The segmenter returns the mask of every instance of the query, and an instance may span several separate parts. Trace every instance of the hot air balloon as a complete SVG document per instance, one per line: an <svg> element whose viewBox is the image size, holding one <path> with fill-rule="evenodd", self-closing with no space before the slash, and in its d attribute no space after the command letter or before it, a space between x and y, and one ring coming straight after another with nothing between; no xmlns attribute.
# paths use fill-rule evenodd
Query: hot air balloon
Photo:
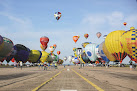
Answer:
<svg viewBox="0 0 137 91"><path fill-rule="evenodd" d="M55 47L51 46L50 45L49 49L51 53L53 53L55 49Z"/></svg>
<svg viewBox="0 0 137 91"><path fill-rule="evenodd" d="M95 52L98 58L102 58L101 57L99 54L99 50L98 52L99 45L97 45L95 49Z"/></svg>
<svg viewBox="0 0 137 91"><path fill-rule="evenodd" d="M136 52L137 48L137 29L136 29L133 27L131 27L130 30L127 31L122 34L121 36L120 43L121 41L121 46L125 51L131 59L131 60L136 62L137 64L137 50Z"/></svg>
<svg viewBox="0 0 137 91"><path fill-rule="evenodd" d="M57 54L60 55L60 51L57 51Z"/></svg>
<svg viewBox="0 0 137 91"><path fill-rule="evenodd" d="M90 60L91 61L96 61L97 57L96 52L95 54L95 49L97 45L98 44L91 43L93 44L88 44L85 48L85 52L88 57Z"/></svg>
<svg viewBox="0 0 137 91"><path fill-rule="evenodd" d="M84 49L86 45L91 44L91 42L84 42L83 44L82 42L82 46Z"/></svg>
<svg viewBox="0 0 137 91"><path fill-rule="evenodd" d="M122 24L125 26L128 24L125 22Z"/></svg>
<svg viewBox="0 0 137 91"><path fill-rule="evenodd" d="M83 53L83 52L82 48L76 48L76 52L77 56L78 56Z"/></svg>
<svg viewBox="0 0 137 91"><path fill-rule="evenodd" d="M40 42L44 48L46 47L49 41L49 38L45 36L40 38Z"/></svg>
<svg viewBox="0 0 137 91"><path fill-rule="evenodd" d="M80 36L76 35L78 36L73 36L73 41L76 43L78 40Z"/></svg>
<svg viewBox="0 0 137 91"><path fill-rule="evenodd" d="M40 59L41 62L43 63L48 61L48 59L47 59L49 55L50 54L44 51L41 51L42 55Z"/></svg>
<svg viewBox="0 0 137 91"><path fill-rule="evenodd" d="M32 50L31 49L30 54L28 58L29 61L33 63L40 62L40 59L42 55L41 51L37 50Z"/></svg>
<svg viewBox="0 0 137 91"><path fill-rule="evenodd" d="M75 56L71 55L68 57L69 62L72 62L72 58Z"/></svg>
<svg viewBox="0 0 137 91"><path fill-rule="evenodd" d="M99 39L100 38L102 34L99 32L97 32L96 35Z"/></svg>
<svg viewBox="0 0 137 91"><path fill-rule="evenodd" d="M43 46L42 43L40 46L43 51L45 51L47 48L47 46Z"/></svg>
<svg viewBox="0 0 137 91"><path fill-rule="evenodd" d="M65 62L67 59L66 55L64 58Z"/></svg>
<svg viewBox="0 0 137 91"><path fill-rule="evenodd" d="M0 61L6 60L5 59L9 56L10 56L11 53L13 49L13 42L9 39L5 37L3 37L3 43L4 41L3 45L4 44L1 50L0 51Z"/></svg>
<svg viewBox="0 0 137 91"><path fill-rule="evenodd" d="M103 50L103 44L106 42L104 41L99 45L98 52L99 50L99 54L103 60L107 63L110 61L105 54Z"/></svg>
<svg viewBox="0 0 137 91"><path fill-rule="evenodd" d="M84 51L79 57L79 61L82 63L86 63L90 62L90 60Z"/></svg>
<svg viewBox="0 0 137 91"><path fill-rule="evenodd" d="M114 31L108 34L105 40L105 44L108 51L113 54L113 56L117 59L115 60L119 60L121 63L122 61L127 55L122 47L121 48L120 41L120 36L126 31L122 30L116 30L118 31Z"/></svg>
<svg viewBox="0 0 137 91"><path fill-rule="evenodd" d="M84 36L86 39L90 36L88 34L84 34Z"/></svg>
<svg viewBox="0 0 137 91"><path fill-rule="evenodd" d="M16 44L14 47L17 52L15 56L14 57L17 62L21 61L25 63L26 62L28 58L30 53L30 49L25 46L21 44Z"/></svg>
<svg viewBox="0 0 137 91"><path fill-rule="evenodd" d="M7 62L11 62L9 61L14 58L14 57L17 53L16 47L14 46L13 45L13 50L11 52L10 57L9 55L6 59Z"/></svg>
<svg viewBox="0 0 137 91"><path fill-rule="evenodd" d="M51 56L51 52L48 56L47 61L49 63L53 63L51 62L56 63L58 59L57 55L56 55L52 53L52 54Z"/></svg>
<svg viewBox="0 0 137 91"><path fill-rule="evenodd" d="M56 48L58 46L55 44L52 46Z"/></svg>
<svg viewBox="0 0 137 91"><path fill-rule="evenodd" d="M2 49L4 45L3 38L0 34L0 51Z"/></svg>
<svg viewBox="0 0 137 91"><path fill-rule="evenodd" d="M113 53L110 53L107 49L105 45L105 44L104 42L102 48L104 53L110 61L116 61L115 57L111 54Z"/></svg>
<svg viewBox="0 0 137 91"><path fill-rule="evenodd" d="M61 13L59 12L55 12L54 17L57 19L55 20L59 20L61 16Z"/></svg>
<svg viewBox="0 0 137 91"><path fill-rule="evenodd" d="M76 51L76 47L75 48L74 46L73 51Z"/></svg>

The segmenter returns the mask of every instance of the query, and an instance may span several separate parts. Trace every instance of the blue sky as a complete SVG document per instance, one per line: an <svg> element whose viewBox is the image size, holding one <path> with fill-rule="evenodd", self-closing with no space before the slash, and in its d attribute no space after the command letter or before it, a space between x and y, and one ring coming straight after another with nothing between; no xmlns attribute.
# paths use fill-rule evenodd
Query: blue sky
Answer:
<svg viewBox="0 0 137 91"><path fill-rule="evenodd" d="M49 40L48 46L50 46L57 43L57 47L55 51L54 50L55 55L57 51L61 51L60 58L62 58L65 56L73 55L73 50L72 52L73 47L83 47L80 45L84 42L90 42L99 44L104 41L103 37L102 36L108 34L113 31L118 30L129 30L130 27L133 26L137 29L137 4L136 0L0 0L0 35L9 38L13 41L14 44L22 44L31 49L40 50L40 40L39 42L40 37L45 36L49 37L50 41ZM54 13L58 11L62 13L62 16L58 22L54 17ZM80 38L76 44L73 42L72 37L75 35L80 35ZM97 31L102 33L102 35L99 39L96 36ZM85 32L89 34L89 38L85 40L84 36ZM123 22L127 22L127 27L123 26ZM130 58L128 58L124 59L125 64L129 59ZM47 47L46 51L49 52L49 50ZM68 61L64 62L68 64Z"/></svg>

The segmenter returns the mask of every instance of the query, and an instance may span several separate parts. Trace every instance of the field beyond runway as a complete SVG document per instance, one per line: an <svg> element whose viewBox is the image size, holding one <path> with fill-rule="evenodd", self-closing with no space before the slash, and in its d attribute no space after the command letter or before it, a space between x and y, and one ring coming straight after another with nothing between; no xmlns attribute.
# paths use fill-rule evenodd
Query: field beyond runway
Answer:
<svg viewBox="0 0 137 91"><path fill-rule="evenodd" d="M68 90L73 91L137 91L137 69L135 69L132 71L130 71L128 67L113 67L109 68L101 67L86 67L79 69L79 66L66 66L65 68L62 66L58 66L58 69L50 68L46 69L48 70L44 70L41 68L35 67L23 68L22 70L19 68L0 68L0 91L37 91L35 90L42 91L70 91Z"/></svg>

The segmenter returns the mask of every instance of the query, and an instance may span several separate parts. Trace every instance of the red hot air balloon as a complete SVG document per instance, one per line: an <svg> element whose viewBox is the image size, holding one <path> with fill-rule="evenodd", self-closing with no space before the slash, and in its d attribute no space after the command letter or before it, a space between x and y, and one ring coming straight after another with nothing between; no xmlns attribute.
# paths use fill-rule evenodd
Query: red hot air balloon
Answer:
<svg viewBox="0 0 137 91"><path fill-rule="evenodd" d="M125 26L128 24L125 22L122 24Z"/></svg>
<svg viewBox="0 0 137 91"><path fill-rule="evenodd" d="M59 51L57 51L57 53L59 56L61 52Z"/></svg>
<svg viewBox="0 0 137 91"><path fill-rule="evenodd" d="M96 35L99 39L100 38L102 34L99 32L97 32Z"/></svg>
<svg viewBox="0 0 137 91"><path fill-rule="evenodd" d="M90 36L88 34L84 34L84 36L86 39Z"/></svg>
<svg viewBox="0 0 137 91"><path fill-rule="evenodd" d="M48 41L49 43L49 38L45 36L40 38L40 42L43 46L43 47L47 46Z"/></svg>

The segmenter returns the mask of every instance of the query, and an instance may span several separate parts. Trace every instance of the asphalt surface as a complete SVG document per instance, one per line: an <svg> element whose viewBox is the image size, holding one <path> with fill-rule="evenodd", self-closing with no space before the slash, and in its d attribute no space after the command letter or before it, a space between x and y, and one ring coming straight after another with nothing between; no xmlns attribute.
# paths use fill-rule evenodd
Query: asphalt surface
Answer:
<svg viewBox="0 0 137 91"><path fill-rule="evenodd" d="M86 67L79 69L79 66L66 66L65 68L62 66L58 66L58 69L50 68L46 69L48 70L44 70L41 68L35 67L23 68L22 70L19 68L0 68L0 91L31 91L35 89L38 89L38 91L70 91L95 91L120 91L137 91L137 69L135 69L132 71L128 70L130 69L126 67L113 67L109 68L101 67Z"/></svg>

